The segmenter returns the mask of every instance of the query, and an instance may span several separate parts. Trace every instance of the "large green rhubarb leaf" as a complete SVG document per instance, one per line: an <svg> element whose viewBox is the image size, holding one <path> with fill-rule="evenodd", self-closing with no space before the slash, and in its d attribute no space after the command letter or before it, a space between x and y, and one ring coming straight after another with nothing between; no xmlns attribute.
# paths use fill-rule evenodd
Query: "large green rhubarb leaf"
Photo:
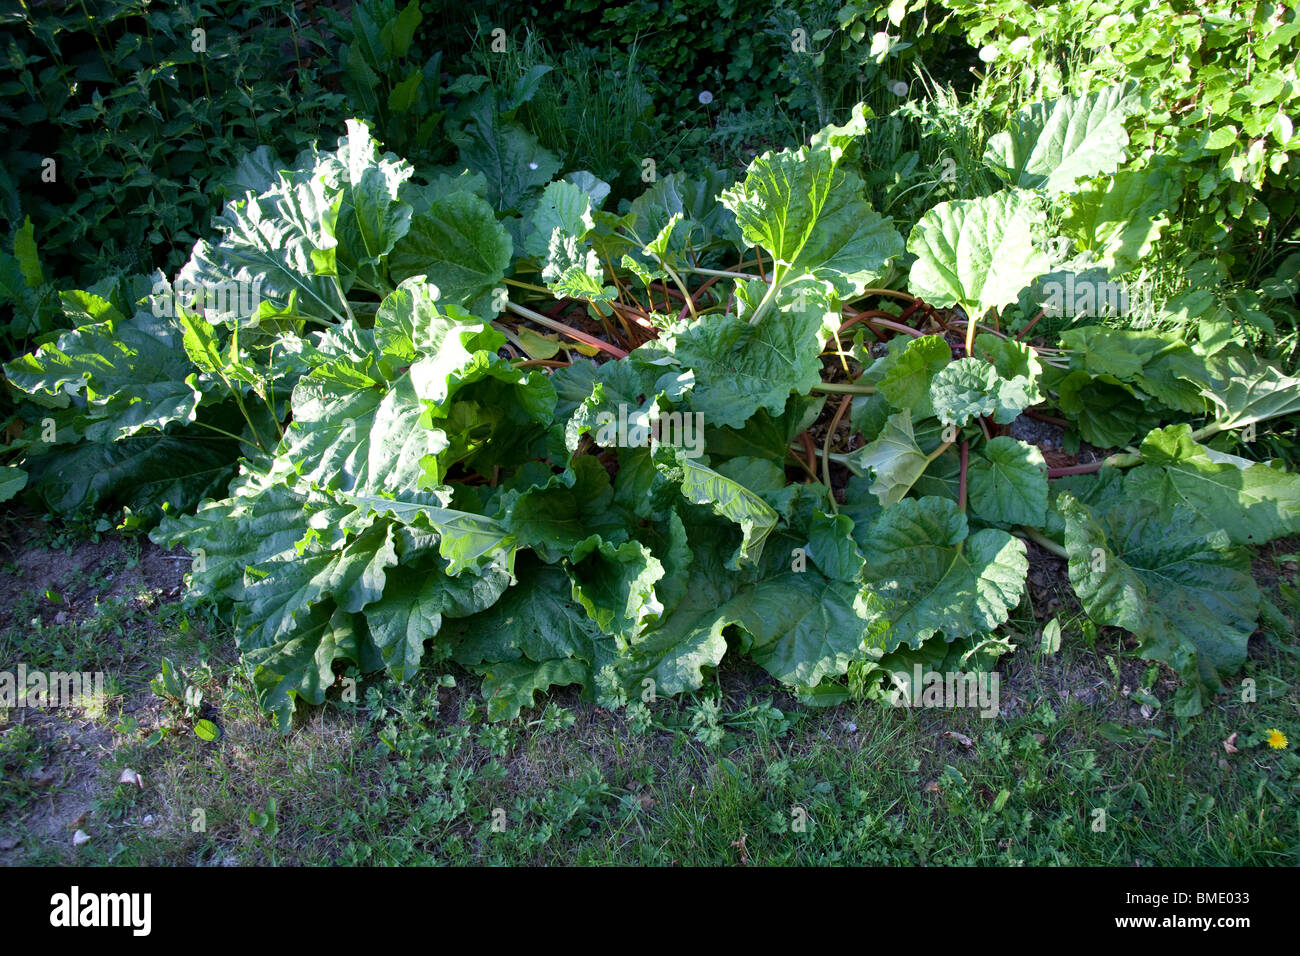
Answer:
<svg viewBox="0 0 1300 956"><path fill-rule="evenodd" d="M1200 713L1204 694L1221 689L1223 678L1244 664L1248 640L1256 627L1261 593L1249 573L1250 559L1244 550L1228 547L1227 532L1211 527L1187 509L1170 509L1148 501L1122 501L1100 516L1067 494L1061 496L1057 505L1064 516L1070 580L1086 612L1096 623L1126 628L1139 639L1142 657L1167 662L1187 684L1176 696L1175 712L1183 717Z"/></svg>
<svg viewBox="0 0 1300 956"><path fill-rule="evenodd" d="M27 485L28 474L14 465L0 466L0 502L4 502L12 499Z"/></svg>
<svg viewBox="0 0 1300 956"><path fill-rule="evenodd" d="M380 382L363 389L333 380L327 370L318 370L301 380L294 393L294 422L287 431L282 454L301 465L303 475L320 486L345 492L370 493L416 487L425 472L424 459L440 454L450 446L445 432L420 424L426 407L416 394L409 375L404 375L385 391Z"/></svg>
<svg viewBox="0 0 1300 956"><path fill-rule="evenodd" d="M1133 394L1133 390L1111 376L1092 377L1086 371L1077 371L1069 374L1057 384L1059 408L1070 417L1084 440L1099 448L1111 448L1125 445L1138 434L1148 431L1159 423L1160 415Z"/></svg>
<svg viewBox="0 0 1300 956"><path fill-rule="evenodd" d="M440 535L439 553L447 562L447 573L454 576L464 573L484 573L485 569L511 568L518 543L499 520L483 515L446 507L440 502L446 493L415 495L408 492L402 499L367 495L343 495L345 501L372 509L377 513L390 515L414 530L433 531Z"/></svg>
<svg viewBox="0 0 1300 956"><path fill-rule="evenodd" d="M291 726L295 702L300 697L313 705L323 703L327 691L334 681L333 664L336 659L347 655L346 649L358 643L353 616L322 603L305 616L299 628L285 640L263 646L250 646L244 650L244 665L252 674L259 704L264 711L275 715L281 732L287 732Z"/></svg>
<svg viewBox="0 0 1300 956"><path fill-rule="evenodd" d="M1115 85L1084 96L1067 96L1027 106L1020 110L1011 129L989 138L984 160L1015 187L1046 189L1050 193L1069 192L1079 178L1114 172L1127 156L1128 135L1125 129L1125 120L1142 107L1133 85Z"/></svg>
<svg viewBox="0 0 1300 956"><path fill-rule="evenodd" d="M528 489L505 505L504 526L521 545L531 547L552 563L562 556L570 556L593 536L615 544L627 537L624 518L611 510L614 495L609 477L603 466L592 456L580 456L566 472L551 477L545 485Z"/></svg>
<svg viewBox="0 0 1300 956"><path fill-rule="evenodd" d="M353 119L346 122L347 133L340 139L337 152L325 155L319 167L320 174L341 194L335 232L338 242L337 260L354 273L360 265L378 265L410 228L412 210L410 204L398 198L399 188L415 171L410 164L390 153L380 156L378 145L365 124Z"/></svg>
<svg viewBox="0 0 1300 956"><path fill-rule="evenodd" d="M967 519L956 503L936 496L904 500L885 510L865 539L863 551L867 563L866 577L884 604L892 626L886 651L905 644L915 647L941 630L946 640L991 632L1006 621L1009 611L1020 602L1028 567L1025 544L1002 530L984 529L968 537Z"/></svg>
<svg viewBox="0 0 1300 956"><path fill-rule="evenodd" d="M438 635L445 617L464 617L490 607L504 592L509 582L508 576L500 572L449 577L438 567L393 567L386 571L386 585L381 599L366 606L364 612L371 636L390 674L397 680L407 679L417 671L423 652L424 642Z"/></svg>
<svg viewBox="0 0 1300 956"><path fill-rule="evenodd" d="M720 194L721 201L733 212L746 244L765 248L775 260L772 282L781 282L784 276L810 273L829 283L842 298L859 292L882 277L889 262L903 252L903 243L897 232L861 198L862 180L841 166L844 144L838 140L829 144L762 154L750 164L745 180Z"/></svg>
<svg viewBox="0 0 1300 956"><path fill-rule="evenodd" d="M147 428L161 429L170 422L193 422L200 398L196 371L183 350L181 329L176 322L141 312L127 320L111 309L107 320L64 333L55 344L47 345L4 366L5 375L16 387L27 392L55 396L84 394L87 404L84 433L90 441L109 441L138 433Z"/></svg>
<svg viewBox="0 0 1300 956"><path fill-rule="evenodd" d="M864 384L877 381L877 389L895 409L911 411L916 421L933 414L929 402L929 386L934 376L952 361L952 350L941 336L927 335L913 338L902 337L891 340L891 346L900 341L907 343L900 351L892 348L888 355L878 360L864 376Z"/></svg>
<svg viewBox="0 0 1300 956"><path fill-rule="evenodd" d="M227 283L238 283L235 288L255 290L261 304L279 311L296 311L321 320L342 321L346 313L337 288L328 277L336 273L336 225L342 192L326 185L323 179L309 171L283 175L279 183L263 194L231 202L215 222L224 235L216 245L200 239L178 277L177 286L205 290L225 288ZM236 314L219 316L226 321L251 318Z"/></svg>
<svg viewBox="0 0 1300 956"><path fill-rule="evenodd" d="M1288 375L1269 363L1238 347L1230 346L1215 353L1210 360L1211 383L1204 395L1218 406L1216 424L1222 429L1242 428L1271 418L1300 413L1300 377Z"/></svg>
<svg viewBox="0 0 1300 956"><path fill-rule="evenodd" d="M438 199L411 220L409 231L396 245L387 261L392 278L397 281L424 274L439 291L442 300L464 306L469 312L490 318L500 311L500 298L495 294L511 261L513 242L487 202L470 192L457 191Z"/></svg>
<svg viewBox="0 0 1300 956"><path fill-rule="evenodd" d="M1045 223L1045 214L1029 194L1014 190L1005 190L990 196L942 203L927 211L910 233L906 249L918 257L910 269L909 291L935 306L959 305L974 319L1017 300L1018 293L1036 277L1050 269L1050 260L1032 241L1033 232Z"/></svg>
<svg viewBox="0 0 1300 956"><path fill-rule="evenodd" d="M560 162L554 154L540 146L536 138L516 123L504 120L498 112L496 94L490 89L476 94L460 108L469 121L461 130L451 130L448 135L459 148L459 165L486 178L488 199L498 212L521 213L534 193L550 182L560 168Z"/></svg>
<svg viewBox="0 0 1300 956"><path fill-rule="evenodd" d="M664 566L647 546L638 541L626 541L617 545L592 536L574 551L574 563L568 568L573 584L572 595L604 633L632 638L657 619L664 609L655 591L655 585L665 574Z"/></svg>
<svg viewBox="0 0 1300 956"><path fill-rule="evenodd" d="M986 521L1004 524L1023 524L1038 528L1045 523L1048 494L1047 468L1041 451L1036 447L1006 436L999 436L989 441L982 451L971 457L969 468L969 490L971 507L975 513Z"/></svg>
<svg viewBox="0 0 1300 956"><path fill-rule="evenodd" d="M639 692L648 679L656 694L667 696L698 689L704 682L706 670L719 664L728 649L724 631L734 620L727 610L727 602L743 584L743 576L727 570L725 566L735 535L723 525L708 521L690 524L689 547L684 550L679 564L669 569L670 575L686 584L676 588L677 600L671 603L656 624L636 637L620 655L617 668L624 685ZM672 580L665 582L671 590Z"/></svg>
<svg viewBox="0 0 1300 956"><path fill-rule="evenodd" d="M881 505L887 507L900 502L925 470L930 459L919 447L914 434L910 411L904 410L890 416L877 438L851 456L848 465L856 475L872 477L870 492L877 497Z"/></svg>
<svg viewBox="0 0 1300 956"><path fill-rule="evenodd" d="M1173 184L1164 172L1121 170L1113 176L1104 177L1079 189L1068 200L1068 212L1062 221L1062 232L1072 239L1077 250L1090 252L1095 262L1106 267L1113 276L1129 272L1148 254L1168 221L1157 217L1173 202Z"/></svg>
<svg viewBox="0 0 1300 956"><path fill-rule="evenodd" d="M852 523L846 518L832 522L823 515L814 516L813 544L820 568L830 567L841 574L837 577L792 563L790 556L797 539L786 532L774 539L759 582L739 592L727 605L728 612L748 635L743 648L772 675L788 685L813 686L824 678L844 674L852 661L865 659L870 649L884 645L887 624L880 601L856 579L861 559L851 537Z"/></svg>
<svg viewBox="0 0 1300 956"><path fill-rule="evenodd" d="M1289 534L1300 533L1300 477L1262 463L1223 462L1212 459L1211 450L1194 442L1188 425L1175 425L1150 432L1139 448L1145 464L1128 472L1123 485L1127 494L1170 506L1182 505L1202 516L1208 525L1226 531L1233 544L1261 544Z"/></svg>
<svg viewBox="0 0 1300 956"><path fill-rule="evenodd" d="M1115 380L1130 384L1168 407L1188 412L1205 412L1203 392L1212 379L1205 358L1199 355L1176 334L1149 330L1121 330L1095 326L1069 330L1061 335L1062 344L1071 351L1071 367L1084 370L1098 377L1110 376Z"/></svg>
<svg viewBox="0 0 1300 956"><path fill-rule="evenodd" d="M738 316L710 316L644 345L632 353L633 361L658 368L662 372L694 373L694 385L689 404L690 409L703 415L706 426L740 429L759 408L780 416L792 392L807 394L821 379L820 352L828 336L822 311L810 308L804 312L770 313L755 326Z"/></svg>
<svg viewBox="0 0 1300 956"><path fill-rule="evenodd" d="M309 504L308 498L269 476L251 474L238 479L231 487L231 497L216 501L207 501L192 514L181 513L165 517L153 535L155 541L168 547L184 546L194 557L187 583L192 596L235 601L243 600L246 568L262 559L287 551L306 535L306 512L319 510L319 497Z"/></svg>
<svg viewBox="0 0 1300 956"><path fill-rule="evenodd" d="M580 240L594 227L592 196L573 182L561 180L549 184L531 213L525 234L526 240L522 252L545 262L556 234Z"/></svg>
<svg viewBox="0 0 1300 956"><path fill-rule="evenodd" d="M483 692L490 719L510 719L532 703L535 692L556 685L576 683L590 684L592 670L612 658L612 642L575 602L568 599L569 581L561 568L523 560L518 570L518 583L508 589L495 604L481 613L444 623L441 638L451 641L455 660L484 674Z"/></svg>
<svg viewBox="0 0 1300 956"><path fill-rule="evenodd" d="M661 446L655 453L655 467L680 486L682 495L689 501L708 507L716 514L741 526L742 543L726 564L729 569L737 570L756 563L761 555L764 542L777 523L778 513L757 494L735 480L697 463L674 446Z"/></svg>
<svg viewBox="0 0 1300 956"><path fill-rule="evenodd" d="M397 563L391 522L380 522L358 534L337 550L309 533L299 542L246 568L242 612L256 625L245 640L246 646L267 646L291 636L314 605L331 599L346 612L356 612L383 597L385 582L385 569Z"/></svg>
<svg viewBox="0 0 1300 956"><path fill-rule="evenodd" d="M35 495L51 513L69 516L92 509L108 511L124 507L153 521L163 509L187 512L204 499L222 493L233 474L240 449L237 441L182 432L174 435L142 434L112 442L88 442L55 448L43 454L27 458L23 466L30 476L29 494Z"/></svg>

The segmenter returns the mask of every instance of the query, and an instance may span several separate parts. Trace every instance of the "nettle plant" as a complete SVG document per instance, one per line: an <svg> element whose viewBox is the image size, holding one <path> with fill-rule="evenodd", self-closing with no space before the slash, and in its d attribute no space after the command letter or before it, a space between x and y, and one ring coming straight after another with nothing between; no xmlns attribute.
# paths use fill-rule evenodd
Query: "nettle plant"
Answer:
<svg viewBox="0 0 1300 956"><path fill-rule="evenodd" d="M748 656L810 703L877 694L916 665L987 669L1012 643L995 633L1024 601L1030 554L1064 556L1078 600L1094 622L1132 631L1141 656L1167 663L1182 680L1174 710L1192 716L1242 663L1264 599L1250 576L1247 546L1300 530L1300 478L1212 447L1210 439L1300 411L1300 382L1229 342L1212 352L1158 332L1076 328L1056 347L1036 347L1001 331L998 313L1055 270L1115 268L1146 232L1141 223L1118 219L1108 192L1076 180L1113 170L1124 150L1121 92L1046 106L1039 132L1022 123L995 153L1014 185L990 196L935 205L905 237L866 203L852 160L870 121L863 108L798 149L764 153L732 188L667 175L620 212L603 210L608 187L586 172L538 182L527 154L514 166L441 173L424 182L353 121L334 152L313 152L290 170L269 168L223 216L215 242L200 242L172 286L173 317L142 311L125 326L169 329L189 357L186 371L161 368L118 403L60 371L11 379L37 394L62 396L118 423L163 422L215 403L243 413L242 459L227 496L163 518L154 540L192 552L191 592L232 607L240 647L264 707L289 728L296 701L319 704L347 678L384 670L401 681L427 662L454 662L481 674L490 716L509 719L550 686L576 684L603 700L649 700L698 689L727 655ZM1059 417L1079 440L1116 453L1050 470L1040 449L1007 433L1027 413ZM175 290L257 282L257 309L199 310ZM1063 204L1089 211L1083 252L1054 241L1047 225ZM673 420L703 423L703 442L661 440ZM509 210L495 211L504 176L515 184ZM42 350L22 362L49 368L63 360Z"/></svg>

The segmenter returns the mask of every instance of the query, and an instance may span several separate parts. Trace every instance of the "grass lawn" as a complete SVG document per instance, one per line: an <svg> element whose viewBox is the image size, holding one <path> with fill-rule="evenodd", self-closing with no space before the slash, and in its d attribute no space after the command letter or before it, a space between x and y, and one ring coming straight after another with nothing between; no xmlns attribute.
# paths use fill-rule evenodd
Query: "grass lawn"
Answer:
<svg viewBox="0 0 1300 956"><path fill-rule="evenodd" d="M1184 728L1159 705L1172 691L1167 672L1126 655L1119 632L1084 633L1068 622L1057 654L1044 654L1031 618L1010 622L1016 653L1003 659L1000 712L894 708L872 700L825 710L802 707L755 666L724 666L707 693L657 703L639 716L604 710L568 691L551 695L513 724L488 723L473 675L426 667L419 681L401 688L384 679L360 685L353 700L303 712L287 737L258 713L250 683L237 667L232 638L210 611L180 604L186 561L139 538L63 539L32 526L29 540L0 561L0 593L11 611L0 624L0 659L33 669L106 671L108 702L102 715L71 709L0 709L0 864L183 865L386 863L759 865L782 864L992 864L1191 865L1300 863L1300 758L1263 742L1268 728L1300 736L1300 661L1295 639L1300 612L1294 539L1264 550L1256 567L1283 613L1253 639L1243 678L1254 681L1255 701L1227 694ZM149 688L166 655L203 694L198 708L163 700ZM206 743L192 729L199 717L214 720L222 736Z"/></svg>

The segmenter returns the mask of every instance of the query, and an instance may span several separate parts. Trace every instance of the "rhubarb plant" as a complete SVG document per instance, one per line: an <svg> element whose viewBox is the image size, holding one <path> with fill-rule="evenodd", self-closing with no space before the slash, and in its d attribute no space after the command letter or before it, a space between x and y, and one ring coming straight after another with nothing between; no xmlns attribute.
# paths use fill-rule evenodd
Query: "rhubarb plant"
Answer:
<svg viewBox="0 0 1300 956"><path fill-rule="evenodd" d="M1167 333L1079 326L1049 344L1005 332L1000 317L1052 269L1071 268L1050 231L1065 207L1123 155L1121 94L1033 112L989 152L1010 185L987 197L935 206L905 235L863 200L854 147L872 126L865 109L797 149L762 154L734 186L670 176L615 210L605 184L581 172L502 197L469 168L422 177L353 122L334 151L307 151L291 168L249 168L247 186L177 277L134 315L109 310L6 370L31 399L69 415L85 448L179 441L204 425L227 431L233 480L163 501L154 540L192 553L189 590L228 609L261 704L288 729L298 703L321 704L346 678L386 671L395 681L452 662L479 674L490 715L510 719L552 686L615 687L646 702L698 689L728 657L747 656L811 704L882 693L920 661L989 668L1011 644L998 634L1014 610L1034 611L1025 583L1031 561L1059 561L1091 620L1132 632L1141 656L1167 664L1180 680L1175 712L1194 716L1240 667L1265 600L1249 576L1249 547L1300 531L1300 476L1227 451L1229 437L1300 410L1300 379L1232 344L1210 349ZM1031 416L1055 421L1081 453L1055 468L1017 426ZM1107 214L1093 244L1115 262L1151 227ZM257 285L256 305L213 310L177 290ZM0 488L18 490L24 477L5 473ZM1137 217L1158 211L1115 201ZM159 295L176 305L159 318Z"/></svg>

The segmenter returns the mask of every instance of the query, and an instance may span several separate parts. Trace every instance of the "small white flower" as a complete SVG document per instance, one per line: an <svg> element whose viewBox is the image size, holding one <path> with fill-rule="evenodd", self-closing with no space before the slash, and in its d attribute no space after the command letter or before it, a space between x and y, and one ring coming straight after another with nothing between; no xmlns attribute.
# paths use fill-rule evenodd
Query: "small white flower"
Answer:
<svg viewBox="0 0 1300 956"><path fill-rule="evenodd" d="M891 92L900 97L907 95L908 89L907 83L901 80L895 80L888 83L888 88Z"/></svg>
<svg viewBox="0 0 1300 956"><path fill-rule="evenodd" d="M706 105L710 104L713 99L713 95L709 90L704 90L699 93L698 99L701 104Z"/></svg>
<svg viewBox="0 0 1300 956"><path fill-rule="evenodd" d="M529 162L529 170L538 170L538 162Z"/></svg>

